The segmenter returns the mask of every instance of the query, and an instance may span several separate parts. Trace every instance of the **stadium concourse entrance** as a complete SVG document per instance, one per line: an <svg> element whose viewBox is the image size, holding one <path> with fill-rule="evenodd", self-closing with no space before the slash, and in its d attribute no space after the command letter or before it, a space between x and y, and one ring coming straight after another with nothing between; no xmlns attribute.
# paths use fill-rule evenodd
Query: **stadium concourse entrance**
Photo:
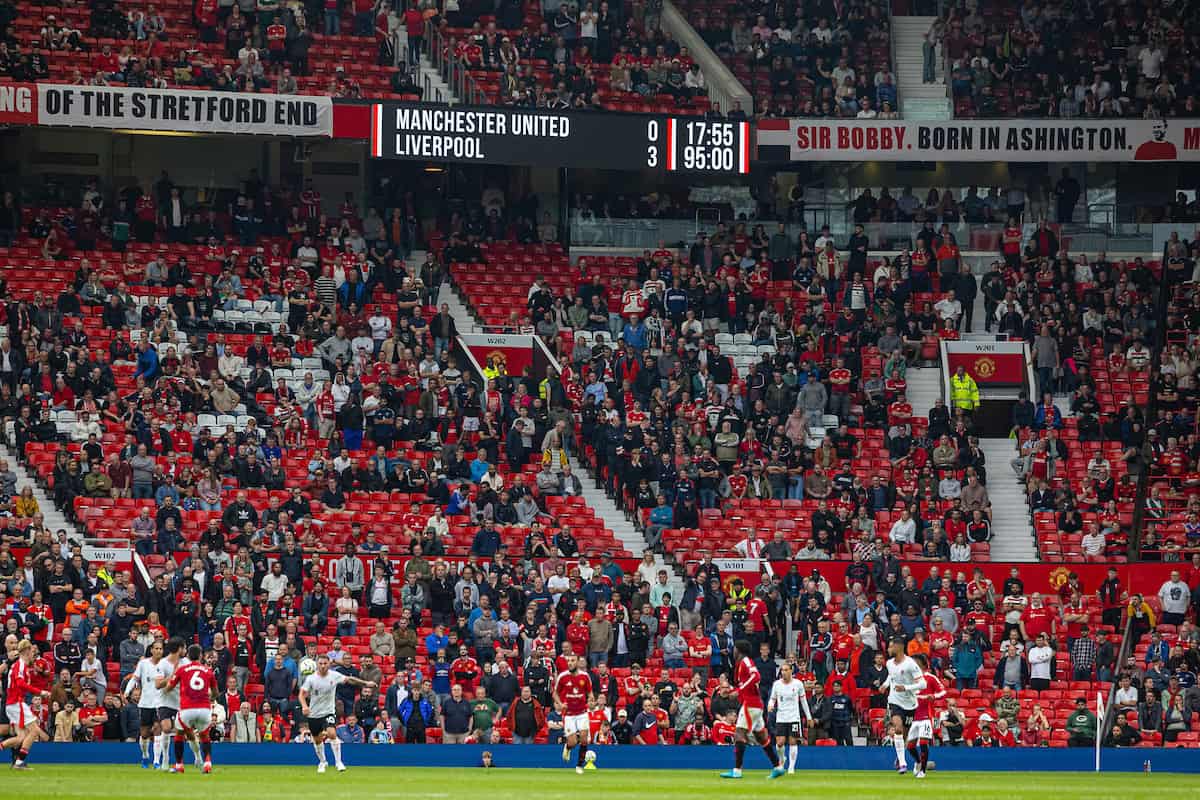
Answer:
<svg viewBox="0 0 1200 800"><path fill-rule="evenodd" d="M1008 341L1000 335L982 334L969 334L961 340L944 340L939 344L943 379L943 397L954 398L953 377L960 366L978 387L979 405L972 418L980 438L1007 438L1012 430L1012 410L1022 393L1029 397L1036 397L1036 384L1028 344L1023 341Z"/></svg>

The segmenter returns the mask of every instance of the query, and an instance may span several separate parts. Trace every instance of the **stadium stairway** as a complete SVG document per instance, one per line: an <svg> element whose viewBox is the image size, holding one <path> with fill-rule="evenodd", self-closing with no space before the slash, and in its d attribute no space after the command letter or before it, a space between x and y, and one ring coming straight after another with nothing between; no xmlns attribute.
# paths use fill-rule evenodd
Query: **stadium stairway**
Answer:
<svg viewBox="0 0 1200 800"><path fill-rule="evenodd" d="M987 473L987 489L992 508L992 522L991 557L994 561L1033 562L1038 560L1032 524L1032 519L1024 486L1013 472L1009 463L1017 455L1015 440L1007 438L981 438L980 447L985 454Z"/></svg>
<svg viewBox="0 0 1200 800"><path fill-rule="evenodd" d="M438 295L438 305L446 304L459 334L478 332L479 328L476 318L451 284L447 281L441 285Z"/></svg>
<svg viewBox="0 0 1200 800"><path fill-rule="evenodd" d="M903 118L911 120L946 120L950 118L951 110L940 56L934 83L925 83L923 79L923 48L924 38L935 18L931 16L898 16L893 18L893 40L892 45L896 69L896 80L900 113Z"/></svg>
<svg viewBox="0 0 1200 800"><path fill-rule="evenodd" d="M935 400L943 396L943 386L942 371L940 367L909 368L906 375L907 387L907 398L913 409L914 416L927 417L929 410L934 406Z"/></svg>
<svg viewBox="0 0 1200 800"><path fill-rule="evenodd" d="M424 52L420 57L413 79L423 90L422 101L455 105L462 103L432 64ZM397 49L398 57L407 60L409 44L406 26L402 23L396 32L398 45Z"/></svg>
<svg viewBox="0 0 1200 800"><path fill-rule="evenodd" d="M16 458L6 445L0 445L0 457L7 461L9 467L17 476L16 484L18 491L26 486L31 487L42 514L45 527L54 532L61 530L67 531L70 538L74 539L78 538L79 530L55 505L52 498L47 494L43 488Z"/></svg>
<svg viewBox="0 0 1200 800"><path fill-rule="evenodd" d="M647 539L607 495L602 485L598 485L587 468L575 455L571 455L569 461L572 471L578 476L583 487L582 495L588 506L592 508L625 549L638 556L647 548ZM475 317L453 286L447 282L442 284L438 299L439 304L446 303L460 333L480 330ZM655 563L667 569L673 597L681 597L683 586L681 573L660 554L655 554ZM412 263L422 263L425 257L424 252L415 252L409 256Z"/></svg>
<svg viewBox="0 0 1200 800"><path fill-rule="evenodd" d="M586 466L580 462L576 456L572 455L569 461L573 472L580 477L583 488L582 494L588 506L592 508L625 549L639 557L647 547L648 543L644 536L607 495L602 485L593 480ZM661 553L655 553L655 564L667 570L672 598L682 598L683 586L682 574L679 570L680 565L669 564Z"/></svg>

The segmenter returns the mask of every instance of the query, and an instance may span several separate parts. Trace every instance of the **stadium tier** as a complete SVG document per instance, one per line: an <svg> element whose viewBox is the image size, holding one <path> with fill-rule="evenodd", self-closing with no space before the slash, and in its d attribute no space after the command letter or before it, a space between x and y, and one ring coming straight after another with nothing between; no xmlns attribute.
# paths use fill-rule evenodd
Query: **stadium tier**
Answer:
<svg viewBox="0 0 1200 800"><path fill-rule="evenodd" d="M431 765L546 756L583 776L641 745L709 745L737 779L746 753L784 778L802 745L862 765L883 747L882 767L925 777L932 747L1010 768L1044 746L1073 767L1121 747L1195 770L1166 749L1200 749L1200 442L1196 348L1200 322L1200 199L1181 163L1198 159L1197 131L1167 118L1189 115L1193 7L940 7L922 2L766 5L501 0L497 4L231 1L41 5L0 0L0 624L0 741L16 770L120 750L128 768L212 771L225 753L315 755L317 773L340 772L372 743Z"/></svg>

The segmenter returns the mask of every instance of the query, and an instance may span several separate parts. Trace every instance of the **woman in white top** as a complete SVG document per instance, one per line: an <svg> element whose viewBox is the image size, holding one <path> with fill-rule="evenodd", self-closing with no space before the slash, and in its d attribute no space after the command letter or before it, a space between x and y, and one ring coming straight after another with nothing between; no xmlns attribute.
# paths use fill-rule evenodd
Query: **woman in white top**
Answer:
<svg viewBox="0 0 1200 800"><path fill-rule="evenodd" d="M357 620L359 602L353 597L349 586L342 586L341 595L336 601L337 623L337 632L339 636L352 636L356 634Z"/></svg>
<svg viewBox="0 0 1200 800"><path fill-rule="evenodd" d="M598 15L594 8L593 3L589 2L579 16L579 38L582 45L588 47L589 53L595 54L597 38L597 25Z"/></svg>
<svg viewBox="0 0 1200 800"><path fill-rule="evenodd" d="M869 614L864 615L862 623L860 624L858 632L862 645L876 651L880 651L879 630L874 623L873 615Z"/></svg>
<svg viewBox="0 0 1200 800"><path fill-rule="evenodd" d="M655 562L653 553L647 549L644 553L642 562L638 565L637 570L638 580L639 584L643 582L653 585L657 578L658 567Z"/></svg>
<svg viewBox="0 0 1200 800"><path fill-rule="evenodd" d="M950 545L950 562L963 563L971 561L971 548L964 535L960 533L956 537L955 541Z"/></svg>
<svg viewBox="0 0 1200 800"><path fill-rule="evenodd" d="M915 543L915 523L907 510L903 510L899 519L894 522L889 532L889 538L894 543Z"/></svg>
<svg viewBox="0 0 1200 800"><path fill-rule="evenodd" d="M330 388L333 400L335 414L340 412L342 408L349 398L351 391L350 386L346 383L345 374L340 372L335 375L333 383Z"/></svg>

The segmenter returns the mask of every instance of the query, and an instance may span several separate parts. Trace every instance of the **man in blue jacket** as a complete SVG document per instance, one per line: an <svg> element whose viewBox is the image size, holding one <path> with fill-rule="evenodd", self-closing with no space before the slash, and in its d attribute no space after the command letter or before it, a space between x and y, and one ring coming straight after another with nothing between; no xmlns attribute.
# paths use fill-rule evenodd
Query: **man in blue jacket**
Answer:
<svg viewBox="0 0 1200 800"><path fill-rule="evenodd" d="M147 339L146 341L139 342L136 362L137 368L133 378L144 377L147 385L153 384L159 373L159 361L157 351Z"/></svg>
<svg viewBox="0 0 1200 800"><path fill-rule="evenodd" d="M425 639L426 651L432 659L440 650L444 650L448 645L449 641L446 632L446 626L439 623Z"/></svg>
<svg viewBox="0 0 1200 800"><path fill-rule="evenodd" d="M501 537L495 529L491 520L485 520L481 528L474 537L470 550L472 555L490 559L499 551L501 544Z"/></svg>
<svg viewBox="0 0 1200 800"><path fill-rule="evenodd" d="M960 634L960 640L952 647L951 662L956 678L956 685L959 690L970 688L976 688L978 673L983 664L983 653L978 644L967 631L963 630Z"/></svg>

